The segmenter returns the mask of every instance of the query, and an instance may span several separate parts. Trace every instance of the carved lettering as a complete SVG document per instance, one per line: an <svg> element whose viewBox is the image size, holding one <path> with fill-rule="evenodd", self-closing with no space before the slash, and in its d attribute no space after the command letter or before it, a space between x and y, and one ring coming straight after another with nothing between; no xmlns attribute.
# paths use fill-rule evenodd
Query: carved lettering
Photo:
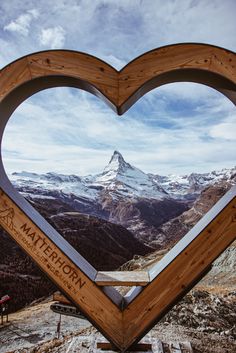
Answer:
<svg viewBox="0 0 236 353"><path fill-rule="evenodd" d="M27 229L27 223L23 224L20 228L21 229L28 235L29 231L31 231L31 227L28 227Z"/></svg>
<svg viewBox="0 0 236 353"><path fill-rule="evenodd" d="M45 255L49 255L48 252L50 253L51 249L52 250L51 246L48 245L44 250L45 251L43 251Z"/></svg>
<svg viewBox="0 0 236 353"><path fill-rule="evenodd" d="M70 266L69 265L65 265L65 267L64 265L62 269L65 274L69 274L71 271L72 270Z"/></svg>
<svg viewBox="0 0 236 353"><path fill-rule="evenodd" d="M28 248L36 247L41 250L44 255L49 259L52 264L48 263L47 265L52 271L53 269L54 274L59 274L59 268L64 275L68 276L71 282L75 285L80 289L86 284L86 280L84 282L77 272L68 264L66 262L61 256L59 256L56 250L53 250L52 246L48 244L47 239L41 236L35 231L25 222L20 228L27 236L28 239L32 241L31 245L26 238L24 242ZM45 256L41 256L41 261L46 261Z"/></svg>
<svg viewBox="0 0 236 353"><path fill-rule="evenodd" d="M36 235L36 234L37 233L33 232L27 235L30 237L31 237L31 238L34 242L34 239Z"/></svg>
<svg viewBox="0 0 236 353"><path fill-rule="evenodd" d="M46 243L45 239L42 239L41 237L41 239L43 243L44 244L40 244L42 245L38 247L41 249L46 245L48 244Z"/></svg>
<svg viewBox="0 0 236 353"><path fill-rule="evenodd" d="M56 252L54 250L49 256L50 260L51 258L53 262L57 257L58 256Z"/></svg>
<svg viewBox="0 0 236 353"><path fill-rule="evenodd" d="M73 269L72 272L69 277L70 278L72 279L72 282L74 282L74 280L78 278L78 275Z"/></svg>
<svg viewBox="0 0 236 353"><path fill-rule="evenodd" d="M83 283L81 278L80 278L75 282L76 286L78 283L80 290L86 283L84 280Z"/></svg>
<svg viewBox="0 0 236 353"><path fill-rule="evenodd" d="M60 256L59 256L55 262L55 264L56 264L60 263L59 264L60 269L65 263L66 262L62 260Z"/></svg>
<svg viewBox="0 0 236 353"><path fill-rule="evenodd" d="M34 245L36 246L39 240L42 240L42 237L41 236L37 234L38 238L34 241Z"/></svg>

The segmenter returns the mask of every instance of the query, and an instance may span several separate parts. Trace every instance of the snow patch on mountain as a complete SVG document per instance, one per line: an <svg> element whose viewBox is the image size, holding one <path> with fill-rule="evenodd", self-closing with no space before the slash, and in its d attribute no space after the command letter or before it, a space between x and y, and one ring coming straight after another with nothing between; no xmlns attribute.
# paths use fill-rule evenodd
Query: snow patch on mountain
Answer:
<svg viewBox="0 0 236 353"><path fill-rule="evenodd" d="M51 191L55 191L62 192L66 194L72 194L77 196L86 198L94 200L98 197L98 189L91 187L83 179L78 176L74 175L68 175L53 173L40 174L32 173L25 172L13 173L10 177L11 182L21 191L30 194L37 194L41 195Z"/></svg>

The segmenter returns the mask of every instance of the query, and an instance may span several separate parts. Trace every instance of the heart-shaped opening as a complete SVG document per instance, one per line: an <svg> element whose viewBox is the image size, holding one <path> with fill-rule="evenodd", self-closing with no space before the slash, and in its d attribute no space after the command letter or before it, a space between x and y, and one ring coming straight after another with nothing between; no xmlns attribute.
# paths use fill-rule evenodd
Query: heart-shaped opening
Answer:
<svg viewBox="0 0 236 353"><path fill-rule="evenodd" d="M33 257L41 256L38 262L46 271L53 278L60 277L62 288L72 300L80 302L79 306L104 334L120 349L126 349L143 335L149 326L153 324L162 315L178 296L183 294L199 277L213 260L235 237L230 223L227 239L222 239L220 233L228 224L232 211L232 204L235 195L234 191L226 195L220 203L181 241L172 250L162 261L149 272L150 282L143 290L133 291L124 300L116 291L105 288L101 291L98 287L93 285L97 273L90 265L61 239L50 226L46 224L20 196L15 193L2 168L1 175L1 206L6 208L10 213L2 216L1 220L8 231L22 241L22 245ZM65 66L55 66L55 61L59 57L53 55L44 62L40 53L27 60L27 64L32 65L31 79L23 75L19 78L27 82L12 91L11 80L7 84L10 88L10 94L6 90L1 96L6 96L1 105L1 131L15 107L29 95L43 88L65 84L79 87L99 94L98 87L102 93L121 114L126 108L140 96L155 86L172 81L179 80L179 74L183 75L183 66L176 72L172 65L170 72L163 73L150 72L145 85L141 74L138 84L132 84L132 68L138 63L142 63L142 57L133 62L119 73L118 97L116 93L117 86L109 83L117 82L114 78L118 73L95 58L80 55L80 59L86 59L93 73L87 73L80 79L69 76L59 76L56 71L65 70ZM191 69L187 67L185 73L191 81L202 82L214 86L233 100L235 91L235 84L229 79L230 74L223 75L220 69L215 70L209 67L206 58L203 65L200 60L200 65L208 67L205 73L198 68ZM40 247L46 246L44 252L51 260L60 264L61 272L46 259L40 255L39 249L35 249L40 240ZM152 63L149 68L153 66L152 57L157 54L162 56L173 49L169 47L146 54L144 68L148 56ZM190 45L192 54L198 56L208 50L207 46L203 46L199 52L201 45L197 45L197 53L195 47ZM30 215L32 222L22 224L25 215ZM187 273L181 264L183 256L188 265ZM133 319L138 306L140 310L140 316L138 320ZM60 256L53 249L53 243L60 247ZM68 262L62 261L62 253L69 254ZM51 68L55 69L53 77L46 73ZM21 70L24 66L24 61L15 64ZM48 243L42 238L41 231L47 235ZM218 247L211 245L214 233L214 245L217 239ZM104 74L106 78L106 83L99 81ZM234 57L232 53L228 53L230 63ZM80 269L80 274L75 272L74 264ZM41 71L41 64L46 65L46 70ZM221 54L219 47L214 49L217 54ZM96 301L91 298L91 288ZM174 47L176 54L181 47ZM79 291L75 289L74 284L79 285ZM27 237L35 243L30 245ZM38 77L32 80L32 73ZM199 65L199 61L195 61L193 65ZM173 275L178 268L179 274ZM206 238L203 245L202 237ZM164 286L168 277L168 284Z"/></svg>
<svg viewBox="0 0 236 353"><path fill-rule="evenodd" d="M155 90L146 95L121 119L96 98L86 92L68 89L50 89L37 94L22 104L13 115L6 128L3 140L3 160L9 171L8 176L29 199L38 209L41 214L58 227L58 231L65 234L66 238L97 270L104 271L114 270L136 255L143 255L153 249L170 248L189 228L180 229L175 228L174 240L171 231L165 231L165 224L189 209L203 187L214 182L214 176L208 182L209 175L200 175L199 172L216 170L233 166L235 145L233 133L234 115L234 107L230 101L214 90L198 84L175 83ZM132 240L132 234L123 232L118 227L110 230L108 224L98 224L95 219L80 218L76 212L83 213L122 225L130 230L143 245ZM110 247L106 235L109 231L115 238ZM72 174L72 178L66 178L63 174ZM122 155L117 152L111 157L115 150L122 151ZM205 178L205 183L201 184L200 178ZM130 243L125 243L125 239L130 237ZM224 171L217 179L224 178ZM169 197L171 202L162 202ZM74 224L72 228L68 227L68 223ZM85 231L81 235L81 227ZM183 175L178 178L175 174Z"/></svg>

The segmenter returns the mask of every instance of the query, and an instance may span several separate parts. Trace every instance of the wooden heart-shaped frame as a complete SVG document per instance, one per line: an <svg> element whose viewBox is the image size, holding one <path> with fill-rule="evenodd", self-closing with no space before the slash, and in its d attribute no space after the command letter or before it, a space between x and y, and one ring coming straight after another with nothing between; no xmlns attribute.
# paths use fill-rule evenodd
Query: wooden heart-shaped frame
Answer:
<svg viewBox="0 0 236 353"><path fill-rule="evenodd" d="M1 156L0 161L0 224L70 300L75 304L115 347L124 352L140 339L160 318L202 278L211 264L236 238L236 187L232 188L164 258L147 273L148 282L144 287L136 286L124 297L112 287L98 285L97 271L56 232L13 187L4 170ZM19 104L36 92L50 87L63 86L76 87L90 92L103 99L120 115L147 92L166 83L186 81L205 84L218 90L236 104L236 54L223 48L202 44L178 44L155 49L137 58L119 71L95 57L84 53L64 50L47 51L28 55L10 64L0 71L0 140L9 117Z"/></svg>

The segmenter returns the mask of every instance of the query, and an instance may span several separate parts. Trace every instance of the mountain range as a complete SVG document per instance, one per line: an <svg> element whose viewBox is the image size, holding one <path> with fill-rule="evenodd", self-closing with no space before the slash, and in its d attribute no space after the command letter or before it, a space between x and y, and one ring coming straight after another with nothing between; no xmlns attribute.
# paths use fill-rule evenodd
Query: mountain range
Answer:
<svg viewBox="0 0 236 353"><path fill-rule="evenodd" d="M176 175L163 176L146 173L126 162L119 151L114 152L108 164L101 173L83 177L75 175L68 175L53 173L39 174L26 172L14 173L9 177L17 190L32 203L41 204L46 202L51 203L56 200L64 203L70 210L97 217L123 226L134 234L137 239L146 244L155 248L159 248L165 244L165 237L160 236L159 228L165 223L180 215L192 207L193 203L205 188L219 184L230 185L234 183L236 178L236 167L202 174L194 173L182 176Z"/></svg>
<svg viewBox="0 0 236 353"><path fill-rule="evenodd" d="M179 200L194 200L204 187L223 181L228 182L236 177L236 167L229 169L223 169L219 171L214 171L206 173L192 173L188 175L175 175L173 174L166 176L155 174L146 173L126 162L123 157L118 151L115 150L108 164L101 173L83 177L75 175L67 175L50 172L45 174L39 174L27 172L18 172L12 173L9 177L13 184L23 192L26 191L27 195L33 198L38 198L41 194L57 191L67 194L73 194L78 197L88 200L96 200L100 199L103 192L109 193L115 200L121 198L145 198L159 200L166 198L171 198ZM37 192L35 193L37 187Z"/></svg>

